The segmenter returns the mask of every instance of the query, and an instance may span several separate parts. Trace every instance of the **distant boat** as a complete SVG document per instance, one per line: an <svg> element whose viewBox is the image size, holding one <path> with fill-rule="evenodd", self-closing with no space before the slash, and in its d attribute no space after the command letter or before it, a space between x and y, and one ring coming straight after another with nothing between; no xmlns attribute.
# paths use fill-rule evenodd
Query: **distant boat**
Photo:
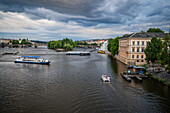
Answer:
<svg viewBox="0 0 170 113"><path fill-rule="evenodd" d="M101 78L103 82L110 82L110 77L107 76L109 75L104 74L104 76L103 74Z"/></svg>
<svg viewBox="0 0 170 113"><path fill-rule="evenodd" d="M74 51L70 52L67 52L66 55L82 55L80 56L90 55L90 52L84 51Z"/></svg>
<svg viewBox="0 0 170 113"><path fill-rule="evenodd" d="M48 64L51 62L48 60L46 60L42 58L39 57L41 56L21 56L20 58L15 60L14 62L17 63L26 63L39 64Z"/></svg>
<svg viewBox="0 0 170 113"><path fill-rule="evenodd" d="M105 51L99 50L98 53L106 54L105 53Z"/></svg>

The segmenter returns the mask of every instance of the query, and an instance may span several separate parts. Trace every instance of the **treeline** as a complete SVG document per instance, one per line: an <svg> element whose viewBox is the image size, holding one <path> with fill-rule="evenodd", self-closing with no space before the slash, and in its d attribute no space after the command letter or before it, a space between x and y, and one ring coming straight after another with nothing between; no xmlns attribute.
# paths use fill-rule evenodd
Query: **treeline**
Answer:
<svg viewBox="0 0 170 113"><path fill-rule="evenodd" d="M159 28L150 28L146 31L149 33L164 33L164 31Z"/></svg>
<svg viewBox="0 0 170 113"><path fill-rule="evenodd" d="M151 42L148 42L146 49L144 51L145 55L146 53L146 58L145 60L149 63L150 60L153 63L161 64L161 65L166 67L166 69L170 70L170 49L169 51L170 45L170 36L169 38L167 33L164 38L161 40L160 38L154 37L151 39Z"/></svg>
<svg viewBox="0 0 170 113"><path fill-rule="evenodd" d="M48 48L53 49L61 49L72 50L76 47L76 43L71 40L72 39L64 38L66 39L56 41L52 41L48 42Z"/></svg>
<svg viewBox="0 0 170 113"><path fill-rule="evenodd" d="M26 39L23 39L22 38L21 43L19 43L19 40L11 40L8 42L13 44L13 45L17 44L22 44L20 45L25 44L33 45L32 44L32 43L27 41Z"/></svg>
<svg viewBox="0 0 170 113"><path fill-rule="evenodd" d="M112 54L114 57L117 53L118 55L119 43L119 39L122 37L117 37L114 39L109 39L108 42L108 51L112 53Z"/></svg>
<svg viewBox="0 0 170 113"><path fill-rule="evenodd" d="M93 45L97 46L99 44L95 43L89 44L85 41L81 42L83 41L75 41L76 45Z"/></svg>

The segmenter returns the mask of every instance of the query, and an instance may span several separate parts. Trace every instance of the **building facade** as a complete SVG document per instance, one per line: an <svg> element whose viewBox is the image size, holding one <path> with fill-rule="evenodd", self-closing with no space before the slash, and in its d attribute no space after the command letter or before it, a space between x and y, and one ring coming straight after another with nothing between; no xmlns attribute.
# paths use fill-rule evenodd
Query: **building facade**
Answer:
<svg viewBox="0 0 170 113"><path fill-rule="evenodd" d="M156 36L157 38L161 38L161 39L166 35L164 34L168 34L169 37L170 35L170 34L166 33L132 33L134 34L127 35L123 37L120 39L119 40L119 46L118 55L116 57L118 60L128 65L141 65L146 64L145 58L146 58L144 51L146 47L148 42L151 41L152 37Z"/></svg>
<svg viewBox="0 0 170 113"><path fill-rule="evenodd" d="M0 39L0 43L8 44L7 43L11 40L9 39Z"/></svg>
<svg viewBox="0 0 170 113"><path fill-rule="evenodd" d="M105 51L107 51L108 41L107 39L106 41L102 42L100 48L100 50Z"/></svg>

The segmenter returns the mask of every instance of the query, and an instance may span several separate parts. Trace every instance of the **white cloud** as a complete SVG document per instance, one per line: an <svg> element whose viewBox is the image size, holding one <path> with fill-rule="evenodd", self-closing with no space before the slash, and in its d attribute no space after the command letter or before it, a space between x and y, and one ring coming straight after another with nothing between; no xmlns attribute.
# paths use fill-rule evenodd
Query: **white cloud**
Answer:
<svg viewBox="0 0 170 113"><path fill-rule="evenodd" d="M0 37L8 38L27 37L31 39L48 40L55 40L67 37L75 40L80 39L84 39L107 38L114 37L130 33L144 31L151 27L158 27L167 32L170 28L169 13L170 6L169 8L170 3L168 0L164 0L160 1L156 0L152 1L148 0L142 0L144 1L138 0L137 1L131 0L120 0L122 1L114 0L105 0L100 6L98 5L94 8L88 6L81 10L81 14L77 13L80 11L76 10L71 11L71 5L68 9L68 4L64 5L65 6L62 10L62 7L56 8L50 2L51 9L45 5L47 4L41 4L39 8L37 5L31 7L25 6L18 11L15 10L11 12L7 10L9 12L4 12L0 10ZM81 2L81 6L83 6L83 2ZM86 9L90 7L92 9ZM64 13L60 13L63 11ZM12 8L15 9L15 7Z"/></svg>
<svg viewBox="0 0 170 113"><path fill-rule="evenodd" d="M43 38L50 40L50 39L54 39L54 38L56 34L56 40L61 37L69 37L74 39L74 37L76 38L83 39L94 38L92 39L99 38L108 38L108 35L112 35L113 33L112 29L106 28L96 29L93 27L84 27L76 24L76 22L71 22L67 23L45 19L41 19L33 20L27 17L28 16L24 13L4 12L0 11L0 15L5 18L1 19L0 20L0 32L13 33L24 33L29 34L33 33L35 35L28 35L25 37L32 36L28 38L37 39L43 40Z"/></svg>

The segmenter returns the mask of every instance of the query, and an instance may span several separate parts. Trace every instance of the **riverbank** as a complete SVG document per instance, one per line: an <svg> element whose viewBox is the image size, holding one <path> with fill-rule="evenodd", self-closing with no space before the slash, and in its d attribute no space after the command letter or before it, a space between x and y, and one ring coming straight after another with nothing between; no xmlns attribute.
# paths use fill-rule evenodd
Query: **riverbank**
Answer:
<svg viewBox="0 0 170 113"><path fill-rule="evenodd" d="M155 79L164 84L170 86L170 74L163 71L159 72L147 71L147 73L149 73L153 79Z"/></svg>
<svg viewBox="0 0 170 113"><path fill-rule="evenodd" d="M157 72L150 70L147 71L148 75L149 75L154 79L155 79L164 84L168 86L170 86L170 74L164 71L155 71ZM107 52L104 53L108 53L106 54L111 55L113 58L118 60L117 57L113 56L112 55L108 50ZM119 61L120 61L120 60L119 59Z"/></svg>
<svg viewBox="0 0 170 113"><path fill-rule="evenodd" d="M58 52L62 52L71 51L73 50L67 49L63 49L59 48L61 49L54 49Z"/></svg>

